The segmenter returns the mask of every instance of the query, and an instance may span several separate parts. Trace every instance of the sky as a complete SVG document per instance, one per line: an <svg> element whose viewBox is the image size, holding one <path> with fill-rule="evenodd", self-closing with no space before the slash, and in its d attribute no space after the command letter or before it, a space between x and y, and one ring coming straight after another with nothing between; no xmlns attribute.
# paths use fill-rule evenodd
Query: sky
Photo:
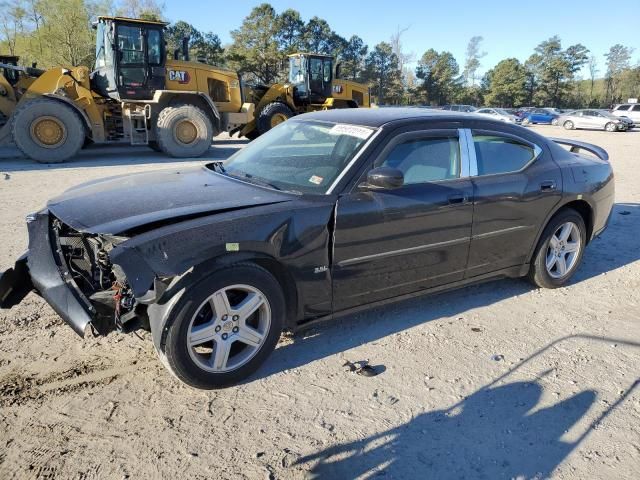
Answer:
<svg viewBox="0 0 640 480"><path fill-rule="evenodd" d="M619 43L634 48L633 63L640 63L640 39L637 29L623 19L640 18L637 0L616 3L599 0L543 0L529 1L465 0L449 1L411 0L379 1L342 0L294 1L273 0L269 2L279 13L288 8L293 8L299 11L305 21L316 15L326 20L334 31L347 38L354 34L360 36L371 47L382 41L387 41L397 29L407 29L402 36L404 51L414 54L416 62L429 47L439 51L450 51L463 69L467 43L472 36L481 35L484 39L480 49L488 54L482 60L481 72L486 71L502 59L510 57L525 61L540 42L556 34L560 36L564 48L576 43L582 43L597 57L601 77L605 69L605 54L612 45ZM194 25L197 29L216 33L225 45L231 42L230 31L239 27L252 8L263 2L240 0L230 1L164 0L166 17L171 21L183 20ZM588 77L586 66L581 74Z"/></svg>

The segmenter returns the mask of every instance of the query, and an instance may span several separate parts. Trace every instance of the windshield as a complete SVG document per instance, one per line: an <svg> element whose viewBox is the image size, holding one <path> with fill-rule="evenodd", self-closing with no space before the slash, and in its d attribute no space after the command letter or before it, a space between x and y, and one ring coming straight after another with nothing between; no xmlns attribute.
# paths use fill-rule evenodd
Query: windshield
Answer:
<svg viewBox="0 0 640 480"><path fill-rule="evenodd" d="M501 115L510 116L510 115L506 110L499 108L498 108L493 109L499 114Z"/></svg>
<svg viewBox="0 0 640 480"><path fill-rule="evenodd" d="M354 125L291 120L277 126L236 153L224 165L224 174L273 188L303 193L325 194L335 180L373 132L374 129Z"/></svg>

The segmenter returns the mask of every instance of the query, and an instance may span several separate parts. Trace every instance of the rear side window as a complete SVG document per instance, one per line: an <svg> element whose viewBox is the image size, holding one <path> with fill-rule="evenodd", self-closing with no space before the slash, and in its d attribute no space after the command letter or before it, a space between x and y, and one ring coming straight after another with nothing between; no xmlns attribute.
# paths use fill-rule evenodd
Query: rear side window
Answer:
<svg viewBox="0 0 640 480"><path fill-rule="evenodd" d="M630 107L630 105L621 105L615 108L616 111L628 111Z"/></svg>
<svg viewBox="0 0 640 480"><path fill-rule="evenodd" d="M408 140L393 147L381 165L397 169L403 172L405 179L405 184L417 184L458 178L460 174L460 151L458 137L431 137Z"/></svg>
<svg viewBox="0 0 640 480"><path fill-rule="evenodd" d="M632 111L636 112L640 112L640 104L636 105L634 105L632 109Z"/></svg>
<svg viewBox="0 0 640 480"><path fill-rule="evenodd" d="M495 135L475 134L473 135L478 171L478 175L487 175L513 172L523 169L537 154L536 149L528 144L521 142L510 137Z"/></svg>

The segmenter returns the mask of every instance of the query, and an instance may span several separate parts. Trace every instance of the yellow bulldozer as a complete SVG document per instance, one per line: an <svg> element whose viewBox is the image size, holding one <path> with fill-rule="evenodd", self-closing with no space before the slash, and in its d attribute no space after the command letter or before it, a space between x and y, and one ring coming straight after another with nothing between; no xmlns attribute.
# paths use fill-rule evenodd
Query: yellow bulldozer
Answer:
<svg viewBox="0 0 640 480"><path fill-rule="evenodd" d="M96 59L93 73L86 67L58 67L45 70L18 66L16 57L0 57L0 140L12 140L25 155L39 162L54 163L73 157L84 145L118 143L145 145L174 157L197 157L206 152L213 137L223 132L243 135L253 139L291 116L314 110L370 106L368 87L361 84L336 78L332 56L299 53L290 56L289 82L267 86L243 84L241 76L234 71L189 60L188 39L168 60L164 32L167 23L117 17L99 17L96 23Z"/></svg>

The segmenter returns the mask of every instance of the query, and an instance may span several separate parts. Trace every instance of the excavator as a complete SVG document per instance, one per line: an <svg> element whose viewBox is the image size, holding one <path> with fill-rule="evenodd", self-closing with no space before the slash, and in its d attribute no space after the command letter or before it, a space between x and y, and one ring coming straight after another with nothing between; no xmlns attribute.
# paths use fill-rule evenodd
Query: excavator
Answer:
<svg viewBox="0 0 640 480"><path fill-rule="evenodd" d="M42 163L62 162L74 156L87 144L127 143L133 145L144 145L174 157L198 157L209 149L212 138L223 132L255 138L294 115L321 109L370 107L369 89L365 85L337 78L332 56L300 53L289 56L290 69L288 82L274 85L246 85L236 71L189 60L188 39L168 58L164 36L165 22L104 16L97 19L95 66L93 72L83 66L41 69L18 66L16 57L0 57L0 140L11 140L28 157Z"/></svg>

